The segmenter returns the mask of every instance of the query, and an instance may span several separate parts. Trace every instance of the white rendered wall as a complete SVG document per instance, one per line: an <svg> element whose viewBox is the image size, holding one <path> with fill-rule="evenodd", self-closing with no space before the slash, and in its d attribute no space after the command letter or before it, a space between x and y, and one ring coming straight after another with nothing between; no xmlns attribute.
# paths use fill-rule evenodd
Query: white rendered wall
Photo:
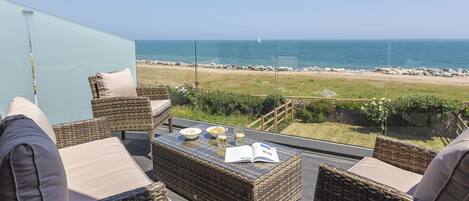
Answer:
<svg viewBox="0 0 469 201"><path fill-rule="evenodd" d="M0 0L0 112L4 115L10 100L15 96L23 96L33 101L31 67L29 60L27 21L22 11L26 9L35 11L30 17L33 51L36 62L36 69L39 107L45 112L51 122L58 123L92 118L90 102L91 94L87 78L98 72L107 72L126 68L130 68L134 76L136 75L135 50L135 42L87 27L4 0Z"/></svg>

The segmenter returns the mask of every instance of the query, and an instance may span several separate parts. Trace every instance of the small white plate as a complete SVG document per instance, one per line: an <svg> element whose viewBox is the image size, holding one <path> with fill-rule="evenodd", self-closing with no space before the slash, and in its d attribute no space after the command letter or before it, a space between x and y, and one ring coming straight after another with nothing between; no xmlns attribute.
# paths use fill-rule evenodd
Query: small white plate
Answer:
<svg viewBox="0 0 469 201"><path fill-rule="evenodd" d="M197 128L186 128L181 130L180 129L180 133L185 136L186 139L191 140L195 139L199 136L202 131L201 129Z"/></svg>

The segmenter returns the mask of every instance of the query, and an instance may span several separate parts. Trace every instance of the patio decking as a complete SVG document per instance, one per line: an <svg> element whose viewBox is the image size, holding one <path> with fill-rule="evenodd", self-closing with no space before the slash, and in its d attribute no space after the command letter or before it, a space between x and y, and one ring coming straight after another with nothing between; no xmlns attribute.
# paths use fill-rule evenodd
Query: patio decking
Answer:
<svg viewBox="0 0 469 201"><path fill-rule="evenodd" d="M307 201L313 200L314 192L316 181L318 166L322 163L327 163L342 168L347 169L357 162L357 160L343 157L302 150L302 192L303 196L302 200ZM141 133L127 133L124 143L129 152L134 158L142 169L152 178L153 177L151 160L147 157L149 142L147 134ZM186 199L173 192L170 192L170 198L174 201L185 201ZM164 128L157 131L158 134L164 134L169 132ZM115 133L115 136L120 136L120 133Z"/></svg>

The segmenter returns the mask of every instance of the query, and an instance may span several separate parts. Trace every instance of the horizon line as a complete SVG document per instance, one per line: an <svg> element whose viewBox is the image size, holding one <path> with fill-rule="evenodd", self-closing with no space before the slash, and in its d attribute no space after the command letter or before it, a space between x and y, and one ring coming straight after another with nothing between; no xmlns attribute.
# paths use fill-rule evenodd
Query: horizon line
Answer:
<svg viewBox="0 0 469 201"><path fill-rule="evenodd" d="M434 40L434 41L441 40L450 40L454 41L469 40L469 38L332 38L328 39L326 38L322 39L316 38L318 39L291 39L287 38L269 39L262 39L261 37L262 41L318 41L358 41L362 40L375 41L390 41L394 40L394 41L417 40L425 41ZM256 42L257 38L250 39L246 39L242 38L244 39L133 39L131 40L138 41L250 41L252 40Z"/></svg>

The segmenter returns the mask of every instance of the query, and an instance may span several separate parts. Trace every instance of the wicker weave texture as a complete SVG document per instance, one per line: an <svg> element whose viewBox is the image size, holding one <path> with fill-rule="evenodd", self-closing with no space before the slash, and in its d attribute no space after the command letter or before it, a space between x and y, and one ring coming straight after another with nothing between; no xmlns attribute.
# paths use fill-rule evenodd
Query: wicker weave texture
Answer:
<svg viewBox="0 0 469 201"><path fill-rule="evenodd" d="M89 80L90 87L92 94L93 99L95 99L99 98L98 89L97 80L96 76L92 76L88 77L88 82Z"/></svg>
<svg viewBox="0 0 469 201"><path fill-rule="evenodd" d="M168 194L165 184L161 182L157 182L145 187L132 190L132 191L125 192L103 199L103 201L115 201L119 200L126 201L169 201Z"/></svg>
<svg viewBox="0 0 469 201"><path fill-rule="evenodd" d="M92 103L93 117L106 117L109 121L110 126L112 131L137 131L152 132L156 126L153 121L149 98L145 97L115 97L111 98L105 98L95 99L91 101Z"/></svg>
<svg viewBox="0 0 469 201"><path fill-rule="evenodd" d="M57 141L57 147L60 148L76 145L101 139L111 137L111 132L109 128L108 124L105 118L97 118L95 119L87 120L70 123L59 124L53 126Z"/></svg>
<svg viewBox="0 0 469 201"><path fill-rule="evenodd" d="M322 164L319 169L318 177L316 185L315 200L321 201L338 200L362 200L366 201L383 200L412 200L412 197L398 190L383 184L378 183L350 172L330 166ZM424 173L431 160L436 156L437 152L424 147L381 136L378 136L376 140L373 157L400 168L420 174Z"/></svg>
<svg viewBox="0 0 469 201"><path fill-rule="evenodd" d="M57 138L57 144L58 148L63 148L106 138L111 137L111 132L107 122L106 118L97 118L94 119L62 124L54 125L53 128ZM148 186L121 193L117 195L104 199L105 200L117 200L150 201L164 201L168 200L167 190L165 184L161 182L157 182Z"/></svg>
<svg viewBox="0 0 469 201"><path fill-rule="evenodd" d="M95 118L100 117L105 117L108 119L111 131L141 131L150 133L154 133L158 126L168 120L170 127L169 129L172 130L172 123L171 108L158 116L154 117L152 114L150 100L168 99L168 96L166 87L160 86L141 86L137 87L138 97L123 97L99 98L99 95L97 85L96 76L92 76L88 78L93 98L91 102L93 115Z"/></svg>
<svg viewBox="0 0 469 201"><path fill-rule="evenodd" d="M143 85L139 85L137 88L137 92L138 96L151 98L149 99L151 100L162 100L169 99L166 86L157 86Z"/></svg>
<svg viewBox="0 0 469 201"><path fill-rule="evenodd" d="M414 172L420 174L424 174L427 167L433 158L436 156L437 152L424 147L384 137L378 136L375 143L375 149L374 147L373 157L385 162L406 170Z"/></svg>
<svg viewBox="0 0 469 201"><path fill-rule="evenodd" d="M323 164L321 164L319 168L314 201L411 201L413 198L398 190L357 175L347 171Z"/></svg>
<svg viewBox="0 0 469 201"><path fill-rule="evenodd" d="M223 153L216 148L211 140L203 141L207 138L201 137L196 141L187 142L181 141L181 136L174 134L168 134L152 140L152 149L153 161L156 177L175 191L191 200L299 200L301 197L301 156L297 153L293 153L288 151L282 152L283 148L277 148L281 159L280 164L225 164L222 159L224 158ZM158 138L164 138L159 141Z"/></svg>
<svg viewBox="0 0 469 201"><path fill-rule="evenodd" d="M301 155L295 155L294 157L287 161L281 164L257 180L255 181L254 188L253 193L254 191L254 200L274 200L278 201L283 200L301 200Z"/></svg>

